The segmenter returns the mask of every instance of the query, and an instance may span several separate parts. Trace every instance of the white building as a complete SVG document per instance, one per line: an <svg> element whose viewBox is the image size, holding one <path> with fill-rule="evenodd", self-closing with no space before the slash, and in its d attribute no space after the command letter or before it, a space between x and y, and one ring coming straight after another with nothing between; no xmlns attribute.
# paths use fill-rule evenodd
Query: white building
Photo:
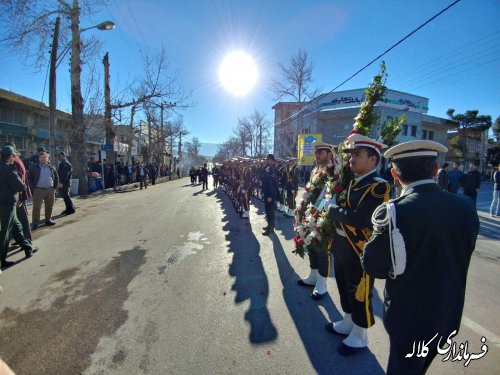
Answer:
<svg viewBox="0 0 500 375"><path fill-rule="evenodd" d="M279 157L296 155L298 133L305 133L322 134L322 141L336 145L343 141L353 127L354 117L358 114L361 104L365 99L365 89L350 90L330 93L305 105L302 112L286 116L285 110L290 111L290 105L295 103L279 103L274 106L275 112L275 129L274 154ZM447 131L458 127L458 123L448 119L427 115L429 99L415 95L388 89L384 100L376 104L379 122L374 128L372 136L376 138L379 134L382 124L387 121L388 117L397 117L405 114L408 119L397 139L399 143L417 139L430 139L447 145Z"/></svg>

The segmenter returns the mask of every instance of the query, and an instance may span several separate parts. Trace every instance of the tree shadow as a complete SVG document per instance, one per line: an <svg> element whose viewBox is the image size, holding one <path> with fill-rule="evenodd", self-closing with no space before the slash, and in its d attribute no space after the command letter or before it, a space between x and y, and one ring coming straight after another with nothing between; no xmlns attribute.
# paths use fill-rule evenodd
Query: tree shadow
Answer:
<svg viewBox="0 0 500 375"><path fill-rule="evenodd" d="M253 233L251 223L247 220L241 220L238 213L234 209L229 198L223 193L217 190L216 195L225 216L221 221L225 222L223 229L226 233L226 239L229 243L228 252L233 253L232 263L229 267L229 274L235 278L232 288L236 293L235 303L239 304L247 300L251 301L249 308L245 315L245 320L249 322L250 326L249 341L254 344L262 344L276 340L278 333L271 319L267 306L269 291L269 285L260 254L260 245Z"/></svg>
<svg viewBox="0 0 500 375"><path fill-rule="evenodd" d="M274 235L272 239L274 252L283 289L283 296L287 307L311 362L314 368L318 374L381 375L385 373L372 352L368 349L352 357L342 357L336 349L341 343L342 337L327 333L324 328L329 321L341 319L341 315L332 300L329 294L317 303L310 298L311 289L297 286L299 277L291 265L278 237ZM329 316L328 321L319 307L323 307Z"/></svg>

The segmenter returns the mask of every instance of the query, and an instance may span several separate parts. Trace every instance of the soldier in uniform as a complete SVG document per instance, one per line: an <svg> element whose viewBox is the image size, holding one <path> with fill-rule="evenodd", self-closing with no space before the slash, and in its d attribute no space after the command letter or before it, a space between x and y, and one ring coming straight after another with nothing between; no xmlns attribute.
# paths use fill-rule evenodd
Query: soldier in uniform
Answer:
<svg viewBox="0 0 500 375"><path fill-rule="evenodd" d="M315 287L311 295L312 299L319 300L323 298L327 292L327 279L330 274L331 267L330 256L330 245L325 249L308 251L308 256L310 264L310 274L305 278L298 280L298 285L305 287ZM327 173L327 165L333 155L333 146L329 144L321 142L314 142L315 158L316 165L311 174L311 181L317 173ZM325 186L322 185L317 187L322 190ZM313 205L317 202L311 202Z"/></svg>
<svg viewBox="0 0 500 375"><path fill-rule="evenodd" d="M241 218L249 219L249 205L250 193L252 188L251 183L251 171L250 166L247 162L243 167L242 173L241 184L242 186L240 194L241 204L242 210L241 214Z"/></svg>
<svg viewBox="0 0 500 375"><path fill-rule="evenodd" d="M286 216L293 217L293 214L296 207L296 196L298 191L299 177L298 169L295 158L288 161L287 176L286 191L287 209L285 213Z"/></svg>
<svg viewBox="0 0 500 375"><path fill-rule="evenodd" d="M334 270L344 316L342 320L327 324L326 329L332 333L347 336L337 350L343 355L352 355L368 346L367 330L374 324L372 301L373 278L365 273L361 265L360 258L364 245L371 237L372 229L371 217L374 210L381 204L390 199L390 184L378 177L376 168L381 158L381 149L386 145L357 133L349 136L344 151L350 153L350 167L356 178L350 182L345 201L337 200L337 204L330 205L328 211L329 219L335 222L336 232L333 242Z"/></svg>
<svg viewBox="0 0 500 375"><path fill-rule="evenodd" d="M275 159L273 154L269 154L266 159L266 167L262 179L262 192L265 205L265 209L266 215L267 225L264 229L263 235L269 235L274 233L275 221L275 207L278 190L276 175L274 164Z"/></svg>
<svg viewBox="0 0 500 375"><path fill-rule="evenodd" d="M287 165L280 161L276 168L276 172L278 185L278 190L277 209L282 212L285 212L286 208L285 207L285 199L287 179Z"/></svg>
<svg viewBox="0 0 500 375"><path fill-rule="evenodd" d="M468 268L479 230L478 216L472 201L461 196L443 191L436 184L433 178L438 171L437 160L438 152L446 153L448 148L436 142L425 140L417 140L396 145L385 152L384 157L391 159L393 168L391 173L395 180L400 181L403 189L400 197L377 209L374 215L374 234L365 246L362 261L363 268L372 277L386 279L384 295L384 324L390 339L390 349L387 374L421 375L425 373L437 353L437 345L448 346L446 341L453 332L459 330L464 302ZM426 342L428 353L416 353L414 344Z"/></svg>

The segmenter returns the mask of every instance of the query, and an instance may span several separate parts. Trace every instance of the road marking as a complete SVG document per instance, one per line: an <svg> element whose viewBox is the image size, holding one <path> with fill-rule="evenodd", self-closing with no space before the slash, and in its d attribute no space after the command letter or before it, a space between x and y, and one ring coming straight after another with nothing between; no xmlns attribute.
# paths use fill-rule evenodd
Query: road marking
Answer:
<svg viewBox="0 0 500 375"><path fill-rule="evenodd" d="M488 330L484 327L465 316L463 316L462 319L462 324L481 336L485 336L487 340L487 344L490 343L494 344L496 347L500 348L500 337L496 335L492 332Z"/></svg>

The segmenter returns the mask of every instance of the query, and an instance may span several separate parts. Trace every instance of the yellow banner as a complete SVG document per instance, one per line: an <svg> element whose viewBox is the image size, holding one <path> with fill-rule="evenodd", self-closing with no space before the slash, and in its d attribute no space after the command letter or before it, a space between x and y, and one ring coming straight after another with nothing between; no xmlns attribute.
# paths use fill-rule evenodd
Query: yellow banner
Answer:
<svg viewBox="0 0 500 375"><path fill-rule="evenodd" d="M314 165L315 155L313 146L313 142L317 141L320 142L322 141L322 134L299 134L297 143L298 147L298 154L297 158L299 166L310 166Z"/></svg>

